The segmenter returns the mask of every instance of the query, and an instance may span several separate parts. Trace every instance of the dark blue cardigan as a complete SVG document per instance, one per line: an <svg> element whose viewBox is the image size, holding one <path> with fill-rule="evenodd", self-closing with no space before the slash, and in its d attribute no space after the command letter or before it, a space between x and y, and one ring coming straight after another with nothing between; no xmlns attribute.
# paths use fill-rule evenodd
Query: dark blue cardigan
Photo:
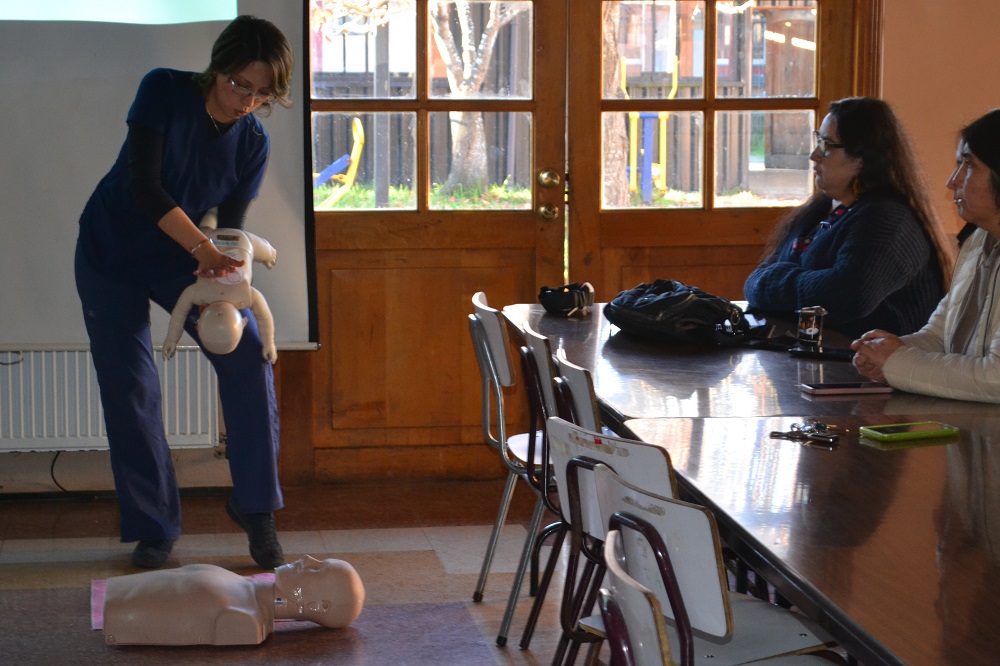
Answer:
<svg viewBox="0 0 1000 666"><path fill-rule="evenodd" d="M749 276L745 284L745 297L753 309L792 321L796 319L795 310L807 306L822 306L829 312L824 325L846 335L856 337L871 329L880 328L899 335L912 333L924 325L944 293L944 282L934 245L907 204L885 195L868 194L863 196L845 213L830 224L819 228L809 245L800 253L793 248L797 239L807 236L819 225L820 219L805 220L781 241L776 251Z"/></svg>

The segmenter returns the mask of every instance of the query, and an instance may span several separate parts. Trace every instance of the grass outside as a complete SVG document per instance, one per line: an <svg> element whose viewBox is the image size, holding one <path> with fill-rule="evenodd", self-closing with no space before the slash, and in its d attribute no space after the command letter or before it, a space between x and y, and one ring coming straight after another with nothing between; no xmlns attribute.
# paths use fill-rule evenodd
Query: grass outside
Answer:
<svg viewBox="0 0 1000 666"><path fill-rule="evenodd" d="M442 193L439 186L432 187L430 198L430 207L435 210L530 209L532 205L530 188L511 189L502 184L481 188L460 188L447 194ZM356 184L339 199L334 206L322 210L339 210L376 209L374 188ZM416 191L405 187L389 187L388 209L416 209ZM334 190L336 186L324 185L315 189L313 200L317 211L319 206Z"/></svg>
<svg viewBox="0 0 1000 666"><path fill-rule="evenodd" d="M502 184L481 188L459 189L444 195L437 186L431 190L430 205L431 210L529 210L531 206L531 191L527 188L512 189ZM321 203L334 191L334 186L324 185L314 190L314 205L316 210L376 210L374 189L356 183L332 206L320 208ZM691 209L702 207L702 193L697 191L664 190L653 190L651 203L644 203L638 193L633 193L627 208ZM715 202L715 208L796 206L801 203L801 199L763 197L752 192L742 191L717 195ZM416 210L416 198L414 190L406 187L390 187L387 209Z"/></svg>

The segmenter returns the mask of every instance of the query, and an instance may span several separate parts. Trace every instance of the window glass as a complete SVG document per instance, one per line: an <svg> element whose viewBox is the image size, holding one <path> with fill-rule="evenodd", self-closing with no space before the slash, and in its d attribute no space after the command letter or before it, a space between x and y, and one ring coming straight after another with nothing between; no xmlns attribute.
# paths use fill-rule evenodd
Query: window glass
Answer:
<svg viewBox="0 0 1000 666"><path fill-rule="evenodd" d="M416 209L416 197L414 189L416 157L415 139L416 113L312 113L313 157L313 198L315 210L371 209L378 208Z"/></svg>
<svg viewBox="0 0 1000 666"><path fill-rule="evenodd" d="M700 98L704 96L704 2L681 0L674 2L604 2L605 19L612 24L606 27L604 46L604 99L641 99L652 98L667 99Z"/></svg>
<svg viewBox="0 0 1000 666"><path fill-rule="evenodd" d="M723 98L776 97L813 97L816 93L816 28L817 0L757 0L749 2L718 2L716 6L717 21L716 62L716 97Z"/></svg>
<svg viewBox="0 0 1000 666"><path fill-rule="evenodd" d="M812 194L813 178L809 156L812 151L812 131L815 115L812 110L804 111L737 111L717 112L715 123L715 207L795 206L801 203Z"/></svg>
<svg viewBox="0 0 1000 666"><path fill-rule="evenodd" d="M531 209L531 114L454 111L429 113L430 143L430 168L431 184L430 205L431 209Z"/></svg>
<svg viewBox="0 0 1000 666"><path fill-rule="evenodd" d="M703 114L699 112L627 112L604 114L603 169L603 184L602 208L658 207L667 208L702 207L702 176Z"/></svg>
<svg viewBox="0 0 1000 666"><path fill-rule="evenodd" d="M351 13L347 4L339 10L345 13L335 14L321 3L310 12L310 50L312 80L312 98L317 99L369 98L414 98L416 50L415 33L415 13L412 3L402 0L390 0L373 16L363 13Z"/></svg>
<svg viewBox="0 0 1000 666"><path fill-rule="evenodd" d="M532 2L461 1L433 1L428 2L430 55L429 72L432 98L471 98L482 99L507 98L528 99L532 93Z"/></svg>

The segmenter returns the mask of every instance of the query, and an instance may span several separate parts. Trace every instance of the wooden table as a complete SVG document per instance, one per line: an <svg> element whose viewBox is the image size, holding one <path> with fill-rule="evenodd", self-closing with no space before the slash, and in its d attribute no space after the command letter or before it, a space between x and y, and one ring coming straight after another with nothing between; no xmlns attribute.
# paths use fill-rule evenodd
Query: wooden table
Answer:
<svg viewBox="0 0 1000 666"><path fill-rule="evenodd" d="M526 321L537 331L550 337L554 351L591 370L598 395L613 428L631 418L811 415L844 416L860 412L889 415L897 423L900 415L955 410L997 413L998 407L898 392L880 397L827 396L813 397L798 390L802 382L838 382L864 379L849 362L791 358L787 352L737 348L686 348L644 341L621 333L601 315L601 303L594 307L588 316L568 319L549 315L538 305L521 304L504 307L504 312L516 326ZM849 341L828 332L826 342L846 347Z"/></svg>
<svg viewBox="0 0 1000 666"><path fill-rule="evenodd" d="M599 307L586 318L569 320L546 315L538 306L518 305L504 310L515 324L525 321L552 339L554 348L593 372L597 393L613 427L624 434L667 447L685 492L715 512L723 538L786 597L825 626L849 652L866 664L996 664L994 637L1000 616L1000 407L896 392L888 397L811 398L797 389L801 381L849 381L859 377L848 362L793 359L783 352L735 349L682 350L624 337L601 317ZM930 445L885 451L867 445L856 434L859 425L937 419L961 427L960 437ZM832 451L769 438L771 430L785 430L810 416L849 430Z"/></svg>

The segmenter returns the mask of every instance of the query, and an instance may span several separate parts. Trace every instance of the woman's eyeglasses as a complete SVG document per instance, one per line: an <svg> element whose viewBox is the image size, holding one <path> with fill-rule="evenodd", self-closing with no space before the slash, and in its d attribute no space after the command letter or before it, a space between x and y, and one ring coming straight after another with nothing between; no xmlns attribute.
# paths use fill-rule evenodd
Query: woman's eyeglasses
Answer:
<svg viewBox="0 0 1000 666"><path fill-rule="evenodd" d="M274 95L269 93L257 92L238 83L231 77L229 79L233 91L242 98L247 98L252 96L256 102L263 103L267 102L273 99Z"/></svg>
<svg viewBox="0 0 1000 666"><path fill-rule="evenodd" d="M819 131L813 131L813 138L816 149L818 149L823 156L827 156L830 150L838 148L844 148L846 144L832 142L822 136Z"/></svg>

